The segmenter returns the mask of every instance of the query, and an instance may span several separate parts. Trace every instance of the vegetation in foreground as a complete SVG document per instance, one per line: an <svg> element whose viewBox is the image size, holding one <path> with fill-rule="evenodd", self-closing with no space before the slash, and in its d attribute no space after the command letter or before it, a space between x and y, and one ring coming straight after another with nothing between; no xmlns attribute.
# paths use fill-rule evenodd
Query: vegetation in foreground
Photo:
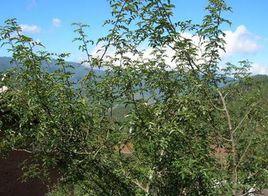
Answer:
<svg viewBox="0 0 268 196"><path fill-rule="evenodd" d="M112 18L104 23L110 27L109 34L95 42L104 46L99 55L91 56L88 51L88 45L96 43L87 38L86 25L78 23L74 25L78 37L74 39L80 43L80 50L86 54L87 58L84 62L92 66L86 76L77 83L72 80L71 65L64 60L69 54L55 54L47 52L42 44L22 34L21 30L15 19L8 19L0 29L0 42L9 49L15 67L1 74L0 115L0 126L1 132L0 149L3 156L14 150L28 152L32 158L25 162L23 168L26 177L38 177L46 181L50 180L52 170L59 172L59 186L64 187L60 190L72 194L89 195L230 195L245 194L250 190L259 190L268 186L267 125L268 120L267 97L267 78L263 76L252 78L248 72L249 61L240 61L237 66L229 63L225 69L219 70L220 51L224 49L224 33L220 27L229 21L223 18L230 9L223 0L209 0L202 24L193 24L189 21L172 22L173 6L169 0L109 0L112 10ZM42 68L42 64L54 61L59 68L50 72ZM185 37L186 32L199 38L199 43L195 43L193 39ZM151 49L149 57L144 51L144 45ZM106 70L103 74L96 74L95 68Z"/></svg>

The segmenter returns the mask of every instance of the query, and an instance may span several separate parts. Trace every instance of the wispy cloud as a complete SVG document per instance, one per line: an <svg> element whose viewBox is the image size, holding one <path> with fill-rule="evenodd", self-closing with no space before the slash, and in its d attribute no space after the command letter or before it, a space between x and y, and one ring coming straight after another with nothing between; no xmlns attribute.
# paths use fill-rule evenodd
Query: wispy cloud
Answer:
<svg viewBox="0 0 268 196"><path fill-rule="evenodd" d="M36 0L30 0L28 4L27 5L26 9L29 10L33 9L35 6L36 8L37 2Z"/></svg>
<svg viewBox="0 0 268 196"><path fill-rule="evenodd" d="M58 18L53 18L52 20L52 24L54 27L58 27L61 26L61 20Z"/></svg>
<svg viewBox="0 0 268 196"><path fill-rule="evenodd" d="M36 25L21 24L20 26L22 30L22 32L26 33L37 34L35 33L40 33L41 29L41 28Z"/></svg>

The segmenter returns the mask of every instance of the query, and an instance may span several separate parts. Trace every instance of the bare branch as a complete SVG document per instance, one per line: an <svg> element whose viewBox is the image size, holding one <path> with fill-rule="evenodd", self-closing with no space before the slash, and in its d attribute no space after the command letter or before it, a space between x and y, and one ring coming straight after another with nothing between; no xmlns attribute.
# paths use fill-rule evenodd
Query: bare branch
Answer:
<svg viewBox="0 0 268 196"><path fill-rule="evenodd" d="M25 149L19 149L13 148L13 151L21 152L25 152L31 154L33 154L33 152Z"/></svg>

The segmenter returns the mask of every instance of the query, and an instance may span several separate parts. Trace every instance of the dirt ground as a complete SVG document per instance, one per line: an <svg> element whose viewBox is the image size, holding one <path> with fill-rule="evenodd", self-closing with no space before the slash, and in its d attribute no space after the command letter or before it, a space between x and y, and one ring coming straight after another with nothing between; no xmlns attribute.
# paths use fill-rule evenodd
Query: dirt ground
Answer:
<svg viewBox="0 0 268 196"><path fill-rule="evenodd" d="M22 182L18 179L21 177L22 173L21 169L19 167L20 163L28 157L27 153L21 152L12 152L7 159L0 159L0 196L44 196L45 194L48 190L47 188L40 180L36 179L32 180L28 182Z"/></svg>

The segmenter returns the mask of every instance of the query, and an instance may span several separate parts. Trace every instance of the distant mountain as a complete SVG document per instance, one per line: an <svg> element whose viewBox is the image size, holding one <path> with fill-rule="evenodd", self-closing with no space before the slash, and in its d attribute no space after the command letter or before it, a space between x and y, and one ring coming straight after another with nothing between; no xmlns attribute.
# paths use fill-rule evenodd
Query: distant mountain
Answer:
<svg viewBox="0 0 268 196"><path fill-rule="evenodd" d="M9 57L0 57L0 72L2 72L10 68L15 67L13 66L15 65L10 63L11 58Z"/></svg>
<svg viewBox="0 0 268 196"><path fill-rule="evenodd" d="M77 81L84 77L88 72L89 70L90 69L78 63L72 62L66 62L68 63L74 67L74 69L70 69L69 71L73 73L73 78L71 78L75 81ZM13 67L15 67L15 64L10 63L11 59L10 57L0 57L0 72L2 72ZM43 64L44 69L48 70L50 72L54 71L58 69L58 67L55 62L56 61L52 61L52 62L48 64L46 63ZM99 70L94 70L98 73L101 74L105 71Z"/></svg>
<svg viewBox="0 0 268 196"><path fill-rule="evenodd" d="M260 86L260 90L262 93L264 99L267 100L267 104L268 102L268 76L266 75L254 75L256 76L252 76L252 78L255 84L255 88L253 86L253 90L256 88L258 83ZM74 67L74 69L69 70L74 74L73 76L73 80L76 81L80 80L82 78L88 73L89 70L90 69L78 63L72 62L66 62L68 63ZM2 72L10 68L15 67L15 65L10 63L11 59L10 57L0 57L0 72ZM58 67L55 62L55 60L48 64L43 64L42 66L50 72L54 71L58 69ZM96 73L101 75L106 71L98 69L95 70ZM230 82L235 82L233 79L229 78ZM219 86L224 88L224 84L220 84Z"/></svg>

